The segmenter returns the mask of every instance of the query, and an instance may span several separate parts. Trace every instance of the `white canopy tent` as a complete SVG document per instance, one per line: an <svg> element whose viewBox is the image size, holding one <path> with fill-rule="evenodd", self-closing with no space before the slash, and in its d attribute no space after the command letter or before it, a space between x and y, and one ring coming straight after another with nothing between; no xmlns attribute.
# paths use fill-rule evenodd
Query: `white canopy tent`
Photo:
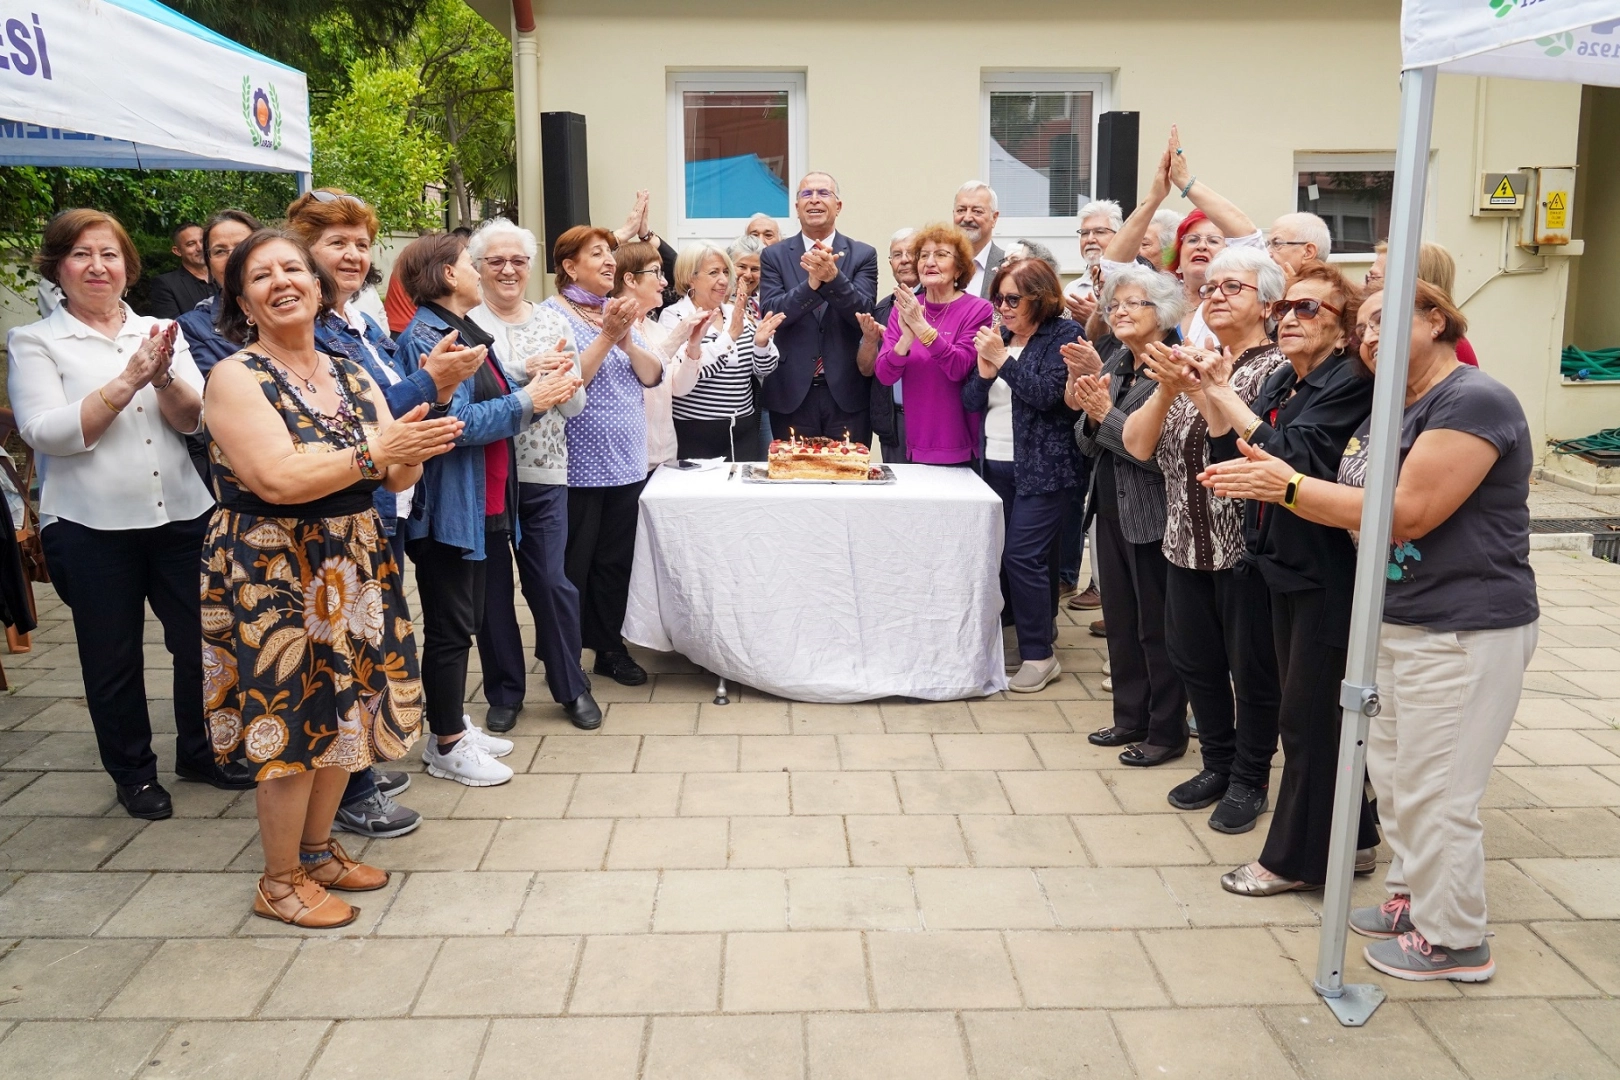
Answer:
<svg viewBox="0 0 1620 1080"><path fill-rule="evenodd" d="M252 51L152 0L55 0L39 11L6 22L9 50L0 45L0 165L58 165L150 169L185 168L299 173L306 189L312 164L307 83L304 74Z"/></svg>
<svg viewBox="0 0 1620 1080"><path fill-rule="evenodd" d="M1620 86L1620 0L1404 0L1402 11L1402 92L1389 252L1385 281L1386 325L1406 326L1412 317L1437 75L1450 73ZM1344 1026L1362 1026L1385 997L1379 986L1342 982L1358 817L1369 718L1378 712L1376 667L1409 351L1409 336L1391 333L1380 349L1369 441L1369 456L1346 675L1340 692L1344 712L1335 796L1334 819L1315 988Z"/></svg>

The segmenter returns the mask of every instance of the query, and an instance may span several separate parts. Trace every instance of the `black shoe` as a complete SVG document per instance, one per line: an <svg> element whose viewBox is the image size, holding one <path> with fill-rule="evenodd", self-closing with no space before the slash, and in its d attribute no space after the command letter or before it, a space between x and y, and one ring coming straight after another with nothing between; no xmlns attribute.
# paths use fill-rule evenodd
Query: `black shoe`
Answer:
<svg viewBox="0 0 1620 1080"><path fill-rule="evenodd" d="M117 785L117 799L132 817L149 820L160 820L172 817L172 802L169 794L156 780L144 784L132 785Z"/></svg>
<svg viewBox="0 0 1620 1080"><path fill-rule="evenodd" d="M1209 820L1209 826L1214 830L1229 834L1242 834L1254 829L1258 816L1266 810L1268 803L1267 789L1254 787L1233 779Z"/></svg>
<svg viewBox="0 0 1620 1080"><path fill-rule="evenodd" d="M504 733L512 730L515 726L517 717L522 708L521 703L517 705L491 705L486 714L486 722L484 726L487 731L497 733Z"/></svg>
<svg viewBox="0 0 1620 1080"><path fill-rule="evenodd" d="M1172 747L1157 746L1142 742L1129 747L1118 756L1123 765L1139 767L1152 767L1168 763L1184 756L1188 750L1185 740L1182 744Z"/></svg>
<svg viewBox="0 0 1620 1080"><path fill-rule="evenodd" d="M1099 730L1088 735L1088 741L1094 745L1106 747L1124 746L1145 740L1149 733L1147 729L1126 729L1118 727L1110 727Z"/></svg>
<svg viewBox="0 0 1620 1080"><path fill-rule="evenodd" d="M622 685L637 686L645 684L647 680L647 672L626 653L598 653L593 666L593 673L609 676Z"/></svg>
<svg viewBox="0 0 1620 1080"><path fill-rule="evenodd" d="M1229 776L1206 769L1193 778L1173 788L1166 798L1171 806L1181 810L1198 810L1219 801L1225 793L1229 785Z"/></svg>
<svg viewBox="0 0 1620 1080"><path fill-rule="evenodd" d="M564 710L575 727L584 730L594 730L600 727L604 718L600 708L588 689L577 698L563 705Z"/></svg>
<svg viewBox="0 0 1620 1080"><path fill-rule="evenodd" d="M222 766L214 763L196 764L178 761L175 767L176 776L182 780L205 783L221 790L239 791L256 788L256 782L247 763L231 762Z"/></svg>

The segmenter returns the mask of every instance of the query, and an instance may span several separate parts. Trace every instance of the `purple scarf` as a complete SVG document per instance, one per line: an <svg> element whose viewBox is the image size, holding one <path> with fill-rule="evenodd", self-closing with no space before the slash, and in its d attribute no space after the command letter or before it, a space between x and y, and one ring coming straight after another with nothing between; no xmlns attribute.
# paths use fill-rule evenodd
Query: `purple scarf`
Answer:
<svg viewBox="0 0 1620 1080"><path fill-rule="evenodd" d="M607 302L607 298L592 293L575 283L570 283L562 288L561 293L564 297L580 305L595 308L604 308Z"/></svg>

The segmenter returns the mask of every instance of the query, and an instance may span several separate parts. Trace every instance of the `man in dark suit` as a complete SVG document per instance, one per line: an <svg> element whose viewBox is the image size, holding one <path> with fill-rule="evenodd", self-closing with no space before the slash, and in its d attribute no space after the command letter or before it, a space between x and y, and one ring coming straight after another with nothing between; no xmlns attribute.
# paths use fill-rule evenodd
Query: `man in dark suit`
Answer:
<svg viewBox="0 0 1620 1080"><path fill-rule="evenodd" d="M873 378L871 386L871 426L880 441L883 462L902 463L907 462L902 385L887 386ZM875 303L870 316L858 315L863 333L856 364L863 374L872 374L894 303L894 295L889 293ZM896 232L889 243L889 264L896 284L916 291L920 282L911 249L915 229L907 227Z"/></svg>
<svg viewBox="0 0 1620 1080"><path fill-rule="evenodd" d="M212 298L218 290L209 277L206 254L203 249L203 229L195 222L183 222L171 232L171 252L181 260L181 267L154 278L149 295L148 314L153 317L173 319L197 306L201 302Z"/></svg>
<svg viewBox="0 0 1620 1080"><path fill-rule="evenodd" d="M838 233L834 226L842 205L836 181L827 173L811 172L799 183L795 206L801 232L765 249L761 256L760 304L763 310L786 315L775 337L780 356L778 368L764 383L763 396L775 435L822 436L871 442L870 377L861 373L856 360L862 334L856 313L871 311L877 288L877 262L875 248Z"/></svg>
<svg viewBox="0 0 1620 1080"><path fill-rule="evenodd" d="M972 295L988 298L990 286L998 269L1004 258L1004 251L994 243L993 232L999 217L998 201L995 192L984 181L970 180L958 190L953 209L953 223L967 235L974 251L975 274L965 291Z"/></svg>

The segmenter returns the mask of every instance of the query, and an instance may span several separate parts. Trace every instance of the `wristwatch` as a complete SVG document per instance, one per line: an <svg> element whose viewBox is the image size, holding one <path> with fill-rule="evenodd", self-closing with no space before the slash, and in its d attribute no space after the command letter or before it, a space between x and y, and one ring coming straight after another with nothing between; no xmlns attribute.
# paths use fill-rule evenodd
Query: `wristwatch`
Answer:
<svg viewBox="0 0 1620 1080"><path fill-rule="evenodd" d="M1286 485L1282 504L1286 509L1295 510L1301 484L1306 477L1305 474L1296 472L1289 480Z"/></svg>

